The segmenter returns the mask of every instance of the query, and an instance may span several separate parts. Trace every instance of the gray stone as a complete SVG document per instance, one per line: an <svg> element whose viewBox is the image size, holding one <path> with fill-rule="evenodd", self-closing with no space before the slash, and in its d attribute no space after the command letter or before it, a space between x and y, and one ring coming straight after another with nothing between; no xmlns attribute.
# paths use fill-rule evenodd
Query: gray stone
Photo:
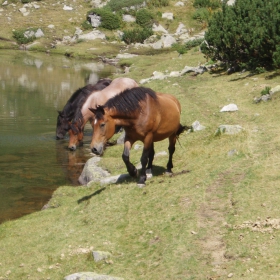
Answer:
<svg viewBox="0 0 280 280"><path fill-rule="evenodd" d="M69 275L64 278L64 280L124 280L124 278L122 278L106 275L98 274L94 272L79 272L77 273L76 273Z"/></svg>
<svg viewBox="0 0 280 280"><path fill-rule="evenodd" d="M102 185L113 184L120 183L124 181L129 178L130 178L130 175L128 174L119 174L121 175L109 176L104 178L100 180L100 184ZM90 186L91 185L91 181L88 185Z"/></svg>
<svg viewBox="0 0 280 280"><path fill-rule="evenodd" d="M162 25L158 24L156 24L154 23L152 27L152 31L155 32L161 32L167 34L168 34L168 32Z"/></svg>
<svg viewBox="0 0 280 280"><path fill-rule="evenodd" d="M99 262L99 261L107 259L111 257L112 256L111 253L107 252L99 251L94 251L92 252L93 256L95 262Z"/></svg>
<svg viewBox="0 0 280 280"><path fill-rule="evenodd" d="M87 161L80 176L78 180L80 184L85 185L89 183L90 182L98 182L105 177L107 177L111 174L97 165L96 163L100 161L100 157L93 157Z"/></svg>
<svg viewBox="0 0 280 280"><path fill-rule="evenodd" d="M106 38L105 34L98 30L92 30L94 31L85 34L79 35L79 39L89 40L102 39L106 39Z"/></svg>
<svg viewBox="0 0 280 280"><path fill-rule="evenodd" d="M36 31L35 36L37 38L39 38L44 37L44 33L43 32L40 28Z"/></svg>
<svg viewBox="0 0 280 280"><path fill-rule="evenodd" d="M205 128L205 126L202 126L199 121L196 120L196 121L192 123L192 130L194 131L198 131L206 129Z"/></svg>
<svg viewBox="0 0 280 280"><path fill-rule="evenodd" d="M119 54L115 57L118 59L124 59L131 58L139 56L135 54L123 53L124 54Z"/></svg>
<svg viewBox="0 0 280 280"><path fill-rule="evenodd" d="M72 7L65 5L64 4L63 10L67 11L71 11L74 9Z"/></svg>
<svg viewBox="0 0 280 280"><path fill-rule="evenodd" d="M184 3L180 1L174 4L176 5L173 6L179 7L183 7L184 5Z"/></svg>
<svg viewBox="0 0 280 280"><path fill-rule="evenodd" d="M92 27L97 28L95 27L99 27L101 24L101 17L95 14L91 15L89 15L87 16L91 19L90 20Z"/></svg>
<svg viewBox="0 0 280 280"><path fill-rule="evenodd" d="M236 104L229 104L225 106L219 111L222 112L227 112L238 111L238 108Z"/></svg>
<svg viewBox="0 0 280 280"><path fill-rule="evenodd" d="M269 90L269 94L272 95L276 93L280 92L280 85L277 85L277 86Z"/></svg>
<svg viewBox="0 0 280 280"><path fill-rule="evenodd" d="M164 13L162 14L162 18L165 18L169 20L173 20L173 13L169 12Z"/></svg>
<svg viewBox="0 0 280 280"><path fill-rule="evenodd" d="M123 15L122 20L125 22L135 22L136 21L135 17L134 17L130 15Z"/></svg>
<svg viewBox="0 0 280 280"><path fill-rule="evenodd" d="M239 125L220 125L217 130L216 129L215 135L226 134L230 135L237 134L245 130Z"/></svg>

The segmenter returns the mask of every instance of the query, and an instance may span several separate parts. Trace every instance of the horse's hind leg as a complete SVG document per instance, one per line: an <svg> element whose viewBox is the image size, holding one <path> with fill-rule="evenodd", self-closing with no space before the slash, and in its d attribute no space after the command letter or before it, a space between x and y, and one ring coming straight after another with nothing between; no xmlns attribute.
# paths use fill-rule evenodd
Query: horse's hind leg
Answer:
<svg viewBox="0 0 280 280"><path fill-rule="evenodd" d="M124 144L124 152L123 150L122 158L125 164L126 164L127 170L132 177L137 177L137 172L138 174L136 167L131 163L129 159L130 151L131 147L133 143L129 142L131 141L126 140Z"/></svg>
<svg viewBox="0 0 280 280"><path fill-rule="evenodd" d="M153 142L149 152L148 160L148 164L146 172L147 178L151 178L153 176L152 173L152 166L155 153L154 148L154 144Z"/></svg>
<svg viewBox="0 0 280 280"><path fill-rule="evenodd" d="M177 135L171 135L169 138L169 148L168 146L169 154L169 160L168 160L166 173L172 173L173 164L172 160L174 152L175 152L176 136Z"/></svg>

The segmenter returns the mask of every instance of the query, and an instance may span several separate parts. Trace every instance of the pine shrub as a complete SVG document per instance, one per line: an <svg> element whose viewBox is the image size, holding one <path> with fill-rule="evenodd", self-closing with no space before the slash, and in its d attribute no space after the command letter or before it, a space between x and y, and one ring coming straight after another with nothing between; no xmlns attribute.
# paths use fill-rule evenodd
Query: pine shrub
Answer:
<svg viewBox="0 0 280 280"><path fill-rule="evenodd" d="M101 27L106 29L111 30L117 29L120 27L121 21L120 17L119 16L115 14L107 8L98 8L90 10L87 14L87 18L89 14L96 14L101 17Z"/></svg>
<svg viewBox="0 0 280 280"><path fill-rule="evenodd" d="M136 14L136 23L142 27L144 28L148 28L152 27L153 21L153 17L151 13L146 9L140 9Z"/></svg>
<svg viewBox="0 0 280 280"><path fill-rule="evenodd" d="M221 10L213 14L209 22L208 30L205 35L205 42L202 46L202 51L205 55L213 60L219 60L232 69L238 70L241 67L245 67L249 70L253 70L264 67L266 69L276 66L280 66L280 1L276 0L265 1L261 0L236 0L235 5L229 6L224 2Z"/></svg>
<svg viewBox="0 0 280 280"><path fill-rule="evenodd" d="M149 28L135 28L133 29L124 31L124 33L122 39L126 44L137 43L142 43L148 38L152 35L153 35L153 31Z"/></svg>
<svg viewBox="0 0 280 280"><path fill-rule="evenodd" d="M105 6L111 9L112 11L116 11L116 12L128 7L134 6L138 6L143 4L144 0L121 0L123 1L117 0L112 0Z"/></svg>
<svg viewBox="0 0 280 280"><path fill-rule="evenodd" d="M159 7L164 7L169 5L169 0L147 0L147 4L148 6Z"/></svg>

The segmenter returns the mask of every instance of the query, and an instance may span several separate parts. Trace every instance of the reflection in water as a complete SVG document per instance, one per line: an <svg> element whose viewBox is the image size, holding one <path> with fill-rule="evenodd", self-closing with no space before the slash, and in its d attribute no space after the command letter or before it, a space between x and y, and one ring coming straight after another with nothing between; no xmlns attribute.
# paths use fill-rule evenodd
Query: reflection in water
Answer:
<svg viewBox="0 0 280 280"><path fill-rule="evenodd" d="M115 69L110 66L105 66L99 63L86 63L65 58L34 54L30 55L26 52L8 52L0 51L0 184L0 223L6 220L17 218L41 209L49 199L56 188L62 185L77 185L79 176L86 161L90 156L88 151L84 147L71 154L67 149L67 139L60 141L55 141L55 133L57 114L57 110L61 110L69 98L76 89L84 86L89 79L94 83L100 78L108 77Z"/></svg>

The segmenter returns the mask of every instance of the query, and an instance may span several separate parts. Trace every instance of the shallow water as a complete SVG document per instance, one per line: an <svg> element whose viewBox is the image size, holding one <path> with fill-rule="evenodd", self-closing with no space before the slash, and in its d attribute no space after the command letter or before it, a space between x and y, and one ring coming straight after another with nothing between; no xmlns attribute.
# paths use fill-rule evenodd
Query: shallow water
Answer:
<svg viewBox="0 0 280 280"><path fill-rule="evenodd" d="M42 54L32 54L25 52L16 52L0 51L0 177L0 223L6 220L14 219L41 209L47 202L56 188L62 185L78 185L78 178L87 159L91 156L86 146L74 152L67 151L67 139L59 141L55 140L55 133L57 110L61 110L74 91L89 82L94 83L100 78L110 76L115 68L98 63L73 60L58 56L50 56ZM89 129L86 133L85 142L89 141L91 133Z"/></svg>

